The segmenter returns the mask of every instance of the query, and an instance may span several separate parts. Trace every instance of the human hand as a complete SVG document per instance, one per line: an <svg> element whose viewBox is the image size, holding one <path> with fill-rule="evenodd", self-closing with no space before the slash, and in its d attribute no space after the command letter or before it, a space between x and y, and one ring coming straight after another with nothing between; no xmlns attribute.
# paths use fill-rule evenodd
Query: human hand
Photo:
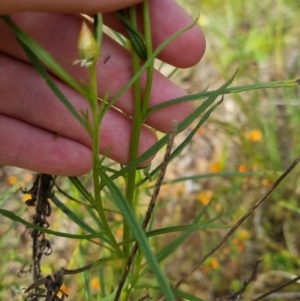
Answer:
<svg viewBox="0 0 300 301"><path fill-rule="evenodd" d="M9 28L0 20L0 165L10 165L50 174L73 176L86 173L91 167L92 158L90 137L78 122L52 93L44 81L29 63L26 56L16 41ZM77 49L77 42L82 20L78 13L94 14L98 12L105 13L104 22L113 29L124 33L122 25L112 12L141 2L143 0L84 1L76 0L54 1L22 0L0 0L0 14L11 14L12 19L41 45L78 81L87 81L88 75L85 68L71 64L78 58ZM107 36L103 37L101 56L110 58L105 64L100 61L97 66L99 98L109 89L111 96L115 95L131 77L131 64L129 52ZM104 153L111 146L109 157L123 164L128 163L130 137L132 124L130 119L115 109L111 109L105 116L101 125L100 144L100 152ZM192 19L172 0L149 0L154 48L172 34L191 23ZM205 49L204 37L199 27L195 26L175 40L162 51L158 58L168 63L181 68L189 67L200 61ZM174 106L155 112L147 119L146 124L160 131L169 131L172 120L182 121L192 110L192 104L188 103ZM185 95L185 92L157 71L154 76L150 107L165 101ZM77 110L86 110L88 106L85 99L53 75L54 81ZM157 141L156 134L147 126L142 129L139 148L139 154L143 153ZM132 115L132 91L128 90L115 105L128 115ZM146 78L142 76L142 81Z"/></svg>

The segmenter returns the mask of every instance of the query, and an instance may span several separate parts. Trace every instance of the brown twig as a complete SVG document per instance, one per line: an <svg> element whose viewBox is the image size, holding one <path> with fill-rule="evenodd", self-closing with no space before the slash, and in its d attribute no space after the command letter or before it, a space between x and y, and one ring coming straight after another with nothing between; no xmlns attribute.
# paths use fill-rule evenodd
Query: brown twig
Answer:
<svg viewBox="0 0 300 301"><path fill-rule="evenodd" d="M287 282L270 291L266 293L262 294L256 298L251 301L256 301L260 300L273 293L293 283L299 280L300 280L300 275Z"/></svg>
<svg viewBox="0 0 300 301"><path fill-rule="evenodd" d="M148 208L144 219L142 225L142 229L145 231L150 220L155 206L156 200L158 196L165 174L170 158L173 144L174 140L176 134L177 126L176 122L173 122L171 130L169 136L166 150L164 158L162 163L160 172L156 182ZM120 280L118 288L115 296L114 301L118 301L123 287L131 266L140 245L136 242L133 247L130 254L125 268L122 276Z"/></svg>
<svg viewBox="0 0 300 301"><path fill-rule="evenodd" d="M244 216L240 218L240 219L228 232L212 250L207 253L199 263L197 263L191 271L176 283L175 288L178 288L183 282L187 280L187 278L201 266L205 261L208 258L224 244L227 240L236 230L254 211L261 203L267 199L267 198L275 189L300 161L300 156L298 156L291 164L282 174L275 182L272 186L262 197Z"/></svg>

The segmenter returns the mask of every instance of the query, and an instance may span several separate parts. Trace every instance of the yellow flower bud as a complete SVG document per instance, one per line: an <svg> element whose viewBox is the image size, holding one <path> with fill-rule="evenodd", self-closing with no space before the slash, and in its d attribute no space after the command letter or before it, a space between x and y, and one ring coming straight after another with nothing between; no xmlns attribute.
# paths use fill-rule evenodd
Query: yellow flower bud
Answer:
<svg viewBox="0 0 300 301"><path fill-rule="evenodd" d="M93 34L88 26L84 21L82 25L79 36L78 45L78 49L79 55L81 59L81 65L84 66L90 66L94 61L96 57L97 53L97 46L96 41Z"/></svg>

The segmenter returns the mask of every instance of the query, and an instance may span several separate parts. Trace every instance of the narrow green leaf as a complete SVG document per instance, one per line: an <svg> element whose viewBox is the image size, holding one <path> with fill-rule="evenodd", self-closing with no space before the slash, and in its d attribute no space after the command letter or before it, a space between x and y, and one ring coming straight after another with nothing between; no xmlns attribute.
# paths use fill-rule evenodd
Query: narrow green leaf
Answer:
<svg viewBox="0 0 300 301"><path fill-rule="evenodd" d="M75 239L90 239L100 237L105 234L103 233L105 232L101 232L90 235L79 235L66 233L54 231L49 229L40 227L25 220L16 215L10 211L0 208L0 214L12 220L20 223L28 227L39 231L44 233L51 234L57 236L70 238Z"/></svg>
<svg viewBox="0 0 300 301"><path fill-rule="evenodd" d="M27 55L30 60L32 64L39 73L44 80L45 78L45 81L48 86L52 91L54 94L64 105L81 124L87 131L87 125L85 121L82 117L76 110L70 102L64 95L52 79L37 57L26 44L24 44L22 40L20 40L18 36L17 39L19 43Z"/></svg>
<svg viewBox="0 0 300 301"><path fill-rule="evenodd" d="M124 26L128 34L130 42L131 42L133 48L141 60L144 61L147 59L147 56L145 43L143 35L132 25L129 18L124 10L120 10L116 12L117 17L120 19Z"/></svg>
<svg viewBox="0 0 300 301"><path fill-rule="evenodd" d="M98 48L98 53L100 53L101 43L102 43L103 29L103 24L102 15L99 13L94 16L94 21L93 25L94 31L94 36L96 40Z"/></svg>
<svg viewBox="0 0 300 301"><path fill-rule="evenodd" d="M167 78L171 79L171 77L180 69L178 68L174 68L169 74L167 77Z"/></svg>
<svg viewBox="0 0 300 301"><path fill-rule="evenodd" d="M84 291L85 299L88 300L92 300L92 296L90 286L90 281L88 271L85 271L82 273L83 277L84 287ZM85 252L81 243L79 246L79 251L81 264L82 266L86 266L85 256Z"/></svg>
<svg viewBox="0 0 300 301"><path fill-rule="evenodd" d="M202 229L221 229L230 227L231 226L215 225L214 225L209 222L210 223L206 223L200 224L199 223L187 225L173 226L163 228L149 231L144 234L148 237L148 238L160 235L172 233L176 232L189 231L191 233L197 230ZM121 245L135 241L134 237L131 239L120 243L120 245Z"/></svg>
<svg viewBox="0 0 300 301"><path fill-rule="evenodd" d="M87 224L77 215L68 207L64 204L54 195L51 199L55 204L58 207L74 222L82 229L88 232L93 234L98 233L98 237L108 244L111 245L111 244L110 240L106 237L105 233L107 232L103 231L103 235L100 236L99 233ZM93 209L89 207L85 208L89 213L89 216L93 218L96 223L97 224L98 224L101 230L105 230L104 229L101 222L97 217L95 214Z"/></svg>
<svg viewBox="0 0 300 301"><path fill-rule="evenodd" d="M176 239L165 248L162 250L156 255L158 262L161 262L174 252L180 245L182 245L185 240L189 237L192 232L192 231L189 230L184 233L179 237ZM196 217L193 222L193 224L199 223L199 222L206 212L211 205L212 203L212 199L209 204L202 209Z"/></svg>
<svg viewBox="0 0 300 301"><path fill-rule="evenodd" d="M90 233L97 233L96 231L83 221L81 217L80 217L76 214L68 207L63 203L62 203L55 195L51 197L52 202L59 208L74 222L82 229Z"/></svg>
<svg viewBox="0 0 300 301"><path fill-rule="evenodd" d="M87 93L75 79L65 70L57 63L49 53L49 52L44 49L33 39L23 31L13 22L9 16L0 16L5 23L9 26L14 33L18 40L22 42L32 52L55 74L62 80L75 90L86 98L87 98Z"/></svg>
<svg viewBox="0 0 300 301"><path fill-rule="evenodd" d="M227 228L230 226L215 225L210 224L212 223L197 224L199 223L196 224L184 225L167 227L150 231L146 233L146 236L149 237L171 233L185 231L189 231L193 232L200 229L216 229Z"/></svg>
<svg viewBox="0 0 300 301"><path fill-rule="evenodd" d="M109 190L117 206L118 206L131 230L141 249L147 261L150 268L154 273L163 293L164 293L166 300L174 300L173 294L167 280L163 274L157 261L148 243L146 236L133 212L126 199L120 190L110 178L100 169L98 169L99 174L102 180Z"/></svg>
<svg viewBox="0 0 300 301"><path fill-rule="evenodd" d="M119 43L125 47L126 47L126 38L125 40L124 36L117 32L113 30L112 31L116 38Z"/></svg>
<svg viewBox="0 0 300 301"><path fill-rule="evenodd" d="M92 218L97 225L98 225L99 229L104 230L104 227L99 217L96 213L96 210L92 208L89 207L85 209L88 211L88 216Z"/></svg>
<svg viewBox="0 0 300 301"><path fill-rule="evenodd" d="M230 87L224 90L223 94L234 94L243 92L248 91L262 89L288 88L292 88L299 87L299 82L296 80L288 80L284 81L280 81L264 83L260 83L251 85L244 86ZM185 96L170 100L155 106L149 108L147 112L147 116L160 109L168 107L174 105L186 102L198 100L206 98L210 96L216 92L216 89L211 91L204 91L190 95Z"/></svg>
<svg viewBox="0 0 300 301"><path fill-rule="evenodd" d="M77 177L68 177L68 178L71 182L74 185L81 195L93 205L95 204L95 201L92 196L86 189L78 179Z"/></svg>
<svg viewBox="0 0 300 301"><path fill-rule="evenodd" d="M234 177L244 177L257 176L262 175L260 176L266 175L266 172L255 171L253 172L249 172L229 171L225 171L223 172L209 173L193 175L193 176L182 177L176 178L172 180L167 180L162 183L162 185L171 184L185 181L203 179L217 177L225 177L223 178L229 177L227 178Z"/></svg>

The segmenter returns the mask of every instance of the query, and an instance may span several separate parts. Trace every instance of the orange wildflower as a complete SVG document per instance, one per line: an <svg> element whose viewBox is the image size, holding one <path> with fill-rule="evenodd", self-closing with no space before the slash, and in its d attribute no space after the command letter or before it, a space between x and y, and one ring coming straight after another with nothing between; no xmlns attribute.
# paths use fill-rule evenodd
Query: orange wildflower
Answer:
<svg viewBox="0 0 300 301"><path fill-rule="evenodd" d="M196 132L198 135L202 135L203 133L204 132L202 127L200 127Z"/></svg>
<svg viewBox="0 0 300 301"><path fill-rule="evenodd" d="M264 187L269 188L273 185L273 182L271 180L267 179L263 179L261 182Z"/></svg>
<svg viewBox="0 0 300 301"><path fill-rule="evenodd" d="M217 162L214 162L209 165L209 169L212 173L216 173L221 171L221 164L218 160Z"/></svg>
<svg viewBox="0 0 300 301"><path fill-rule="evenodd" d="M124 228L120 227L116 230L116 236L118 237L122 237L123 235L123 229Z"/></svg>
<svg viewBox="0 0 300 301"><path fill-rule="evenodd" d="M203 205L207 205L210 201L213 195L213 192L210 190L204 190L199 193L197 198Z"/></svg>
<svg viewBox="0 0 300 301"><path fill-rule="evenodd" d="M97 290L100 288L100 281L98 277L93 277L91 280L91 285L92 289Z"/></svg>
<svg viewBox="0 0 300 301"><path fill-rule="evenodd" d="M239 169L239 172L246 172L247 170L246 166L244 165L240 165L238 169Z"/></svg>
<svg viewBox="0 0 300 301"><path fill-rule="evenodd" d="M212 268L215 270L219 268L219 263L217 259L216 258L212 258L211 263Z"/></svg>
<svg viewBox="0 0 300 301"><path fill-rule="evenodd" d="M68 287L64 284L62 284L62 286L60 288L61 291L58 292L56 296L60 298L62 297L62 292L63 292L68 295L70 294L70 290L69 287Z"/></svg>
<svg viewBox="0 0 300 301"><path fill-rule="evenodd" d="M256 129L251 131L246 134L246 138L253 142L257 142L261 140L262 140L263 136L262 132L258 129Z"/></svg>
<svg viewBox="0 0 300 301"><path fill-rule="evenodd" d="M239 251L241 251L241 252L245 250L245 245L243 241L244 240L242 240L238 238L234 238L233 241L234 245L235 244Z"/></svg>
<svg viewBox="0 0 300 301"><path fill-rule="evenodd" d="M8 184L12 186L17 183L18 179L16 176L9 176L7 179Z"/></svg>

